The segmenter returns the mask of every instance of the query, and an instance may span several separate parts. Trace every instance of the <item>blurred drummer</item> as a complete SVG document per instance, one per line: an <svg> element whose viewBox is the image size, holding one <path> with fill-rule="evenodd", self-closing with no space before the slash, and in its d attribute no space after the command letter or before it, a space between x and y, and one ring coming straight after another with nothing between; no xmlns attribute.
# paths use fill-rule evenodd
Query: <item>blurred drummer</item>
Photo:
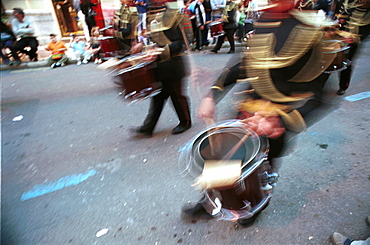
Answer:
<svg viewBox="0 0 370 245"><path fill-rule="evenodd" d="M135 39L137 35L137 32L136 27L138 24L138 13L136 7L132 6L129 5L129 0L120 0L121 4L120 10L116 12L114 18L116 33L116 37L123 41L124 46L127 51L131 48L132 44Z"/></svg>
<svg viewBox="0 0 370 245"><path fill-rule="evenodd" d="M337 20L340 26L340 30L348 32L350 35L343 36L343 41L350 45L350 49L349 54L347 58L350 60L349 64L345 70L341 71L339 79L339 89L337 92L338 95L343 95L348 88L351 80L353 65L353 61L354 59L360 44L365 38L367 38L370 32L370 0L358 1L353 0L351 1L344 1L335 0L333 3L332 9L334 13L333 17Z"/></svg>
<svg viewBox="0 0 370 245"><path fill-rule="evenodd" d="M179 124L172 130L172 134L181 134L191 127L191 120L188 99L184 94L183 87L183 79L186 74L186 70L185 61L183 57L184 45L184 41L180 26L183 16L176 10L170 9L165 6L161 6L148 12L148 23L150 23L150 29L148 26L148 34L151 40L155 45L152 52L147 49L148 57L145 59L154 61L156 64L155 72L156 80L162 82L162 88L160 93L151 98L150 108L142 126L134 129L135 133L142 136L151 137L158 121L166 101L170 97L179 120ZM143 48L143 43L138 43L132 52L136 53ZM159 47L163 50L159 55L156 51Z"/></svg>
<svg viewBox="0 0 370 245"><path fill-rule="evenodd" d="M276 0L271 5L266 7L259 20L255 23L256 33L248 42L249 48L244 54L244 60L240 63L240 58L234 55L225 69L216 81L208 94L202 101L197 111L197 116L207 124L216 122L216 103L223 97L225 92L240 79L245 79L241 82L249 83L244 91L245 100L239 104L239 119L243 119L246 127L251 129L261 136L269 137L270 149L268 158L270 162L281 154L284 146L284 139L286 130L298 133L306 129L304 117L319 106L321 102L322 90L328 78L328 74L323 73L322 62L325 57L312 55L319 53L324 54L321 44L323 33L323 28L317 27L316 23L312 23L312 17L301 11L293 10L295 0ZM214 210L209 210L210 205L201 200L197 204L187 206L182 210L185 215L192 218L214 218L211 214ZM260 212L250 218L237 220L239 224L246 227L252 224ZM301 36L305 37L303 42Z"/></svg>
<svg viewBox="0 0 370 245"><path fill-rule="evenodd" d="M223 12L223 14L222 18L218 19L215 20L221 22L222 22L225 34L223 35L218 36L217 41L215 47L210 51L216 53L221 49L221 48L224 42L226 36L228 41L230 45L230 49L228 52L229 54L234 53L235 53L235 45L234 34L237 29L238 25L238 21L239 21L237 17L238 9L238 4L235 2L231 0L227 0L226 6Z"/></svg>

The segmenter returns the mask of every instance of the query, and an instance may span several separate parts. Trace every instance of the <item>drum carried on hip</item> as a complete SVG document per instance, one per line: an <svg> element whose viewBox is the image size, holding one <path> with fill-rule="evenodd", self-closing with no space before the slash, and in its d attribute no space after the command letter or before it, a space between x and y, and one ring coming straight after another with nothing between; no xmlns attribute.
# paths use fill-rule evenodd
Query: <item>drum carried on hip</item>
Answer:
<svg viewBox="0 0 370 245"><path fill-rule="evenodd" d="M100 43L100 47L102 58L107 58L116 57L122 55L122 52L120 48L120 44L116 37L109 36L107 37L101 37L97 39Z"/></svg>
<svg viewBox="0 0 370 245"><path fill-rule="evenodd" d="M223 25L222 22L211 22L209 25L211 33L212 38L213 37L216 37L222 35L224 35Z"/></svg>
<svg viewBox="0 0 370 245"><path fill-rule="evenodd" d="M345 69L352 63L349 59L348 61L348 55L350 47L341 41L337 40L330 40L326 41L323 41L333 47L334 50L329 52L323 52L328 55L330 55L331 54L335 56L333 60L329 66L327 68L324 73L328 73L341 71Z"/></svg>
<svg viewBox="0 0 370 245"><path fill-rule="evenodd" d="M272 187L277 178L277 173L269 174L270 165L267 159L267 155L269 148L267 138L261 138L253 131L245 128L241 122L237 120L227 121L209 128L195 136L182 150L179 158L179 162L186 165L184 171L197 178L197 184L201 183L204 195L204 199L201 202L204 208L210 213L219 219L236 221L237 220L250 218L267 206L271 196ZM226 179L230 172L235 170L235 166L239 167L240 175L238 176L232 175L235 180ZM209 162L215 165L210 168L206 166ZM239 166L235 165L239 160ZM219 173L219 177L215 176Z"/></svg>
<svg viewBox="0 0 370 245"><path fill-rule="evenodd" d="M99 30L99 31L103 36L108 37L114 37L115 35L114 31L115 33L114 26L112 25L108 25L110 26L107 26Z"/></svg>
<svg viewBox="0 0 370 245"><path fill-rule="evenodd" d="M133 55L123 59L119 63L119 67L118 72L115 76L115 83L120 86L120 89L123 89L121 93L124 97L132 102L136 102L145 99L149 98L158 94L161 90L161 84L156 81L154 73L154 66L153 62L146 62L142 60L142 56L138 55Z"/></svg>

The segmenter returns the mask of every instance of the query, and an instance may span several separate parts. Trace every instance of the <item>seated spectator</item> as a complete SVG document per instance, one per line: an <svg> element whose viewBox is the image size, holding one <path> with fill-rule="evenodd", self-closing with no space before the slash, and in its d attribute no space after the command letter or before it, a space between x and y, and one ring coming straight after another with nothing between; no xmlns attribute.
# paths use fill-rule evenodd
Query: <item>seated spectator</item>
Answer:
<svg viewBox="0 0 370 245"><path fill-rule="evenodd" d="M1 42L0 46L1 50L1 57L6 64L11 65L16 64L14 65L19 65L21 62L17 53L14 47L14 45L16 38L14 34L10 28L4 23L1 20ZM3 53L3 48L8 48L11 52L12 58L13 56L14 61L11 61L7 55Z"/></svg>
<svg viewBox="0 0 370 245"><path fill-rule="evenodd" d="M90 46L94 61L95 64L99 64L102 63L101 54L101 44L99 40L98 39L102 36L99 31L99 27L93 27L92 29L90 41Z"/></svg>
<svg viewBox="0 0 370 245"><path fill-rule="evenodd" d="M66 56L65 52L67 49L64 42L57 39L55 34L50 34L50 37L51 41L45 49L52 52L52 55L48 58L48 62L49 66L51 63L51 68L62 67L60 66L65 66L66 62L68 61L68 57Z"/></svg>
<svg viewBox="0 0 370 245"><path fill-rule="evenodd" d="M72 41L70 45L70 46L73 50L75 57L77 61L77 65L81 65L81 63L86 64L88 63L92 55L92 51L89 49L88 48L86 44L81 37L76 36Z"/></svg>
<svg viewBox="0 0 370 245"><path fill-rule="evenodd" d="M17 37L18 39L14 46L14 49L29 56L30 61L37 61L37 51L39 43L34 35L34 25L29 19L25 17L25 14L22 9L18 8L13 8L13 14L14 18L11 23L13 32ZM27 46L30 50L25 49Z"/></svg>

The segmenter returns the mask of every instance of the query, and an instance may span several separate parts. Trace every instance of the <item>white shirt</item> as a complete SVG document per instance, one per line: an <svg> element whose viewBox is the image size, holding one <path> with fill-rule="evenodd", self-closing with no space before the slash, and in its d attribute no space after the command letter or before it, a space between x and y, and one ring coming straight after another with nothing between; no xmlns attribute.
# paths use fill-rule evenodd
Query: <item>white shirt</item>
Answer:
<svg viewBox="0 0 370 245"><path fill-rule="evenodd" d="M25 17L21 23L18 19L14 18L11 23L13 32L16 36L20 38L27 37L34 37L34 28L32 23L29 18Z"/></svg>

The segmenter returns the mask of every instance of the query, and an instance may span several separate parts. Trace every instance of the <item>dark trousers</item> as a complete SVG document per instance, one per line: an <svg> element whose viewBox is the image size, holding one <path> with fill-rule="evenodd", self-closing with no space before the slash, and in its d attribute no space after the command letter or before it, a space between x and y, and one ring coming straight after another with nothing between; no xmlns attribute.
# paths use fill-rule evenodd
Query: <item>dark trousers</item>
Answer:
<svg viewBox="0 0 370 245"><path fill-rule="evenodd" d="M218 37L217 42L214 48L214 50L220 50L221 47L224 42L225 36L227 37L228 41L230 44L230 51L235 51L235 47L234 34L236 30L236 28L231 28L233 29L228 29L224 30L225 32L225 34Z"/></svg>
<svg viewBox="0 0 370 245"><path fill-rule="evenodd" d="M353 67L352 62L355 57L356 54L358 49L359 48L357 43L352 43L349 50L348 59L349 60L351 64L344 70L340 72L339 79L339 89L344 90L348 89L351 79L352 71ZM362 41L366 38L367 38L370 33L370 25L365 25L367 26L363 26L359 27L359 32L361 41Z"/></svg>
<svg viewBox="0 0 370 245"><path fill-rule="evenodd" d="M36 38L34 37L26 37L22 38L15 43L14 48L15 50L25 54L28 55L31 61L36 59L37 61L37 49L39 44ZM25 50L26 47L30 47L30 49L29 51Z"/></svg>
<svg viewBox="0 0 370 245"><path fill-rule="evenodd" d="M180 124L187 125L191 124L191 120L190 115L189 106L187 97L183 95L183 91L182 80L175 81L162 81L162 88L161 92L157 95L151 98L151 101L148 115L147 116L141 129L145 131L153 131L158 121L162 111L165 103L169 97L170 97L177 115L179 119Z"/></svg>
<svg viewBox="0 0 370 245"><path fill-rule="evenodd" d="M19 61L19 58L16 49L14 47L14 40L10 40L2 41L1 39L1 58L4 60L8 61L9 59L2 51L2 49L7 47L8 48L10 49L12 56L15 59L13 60Z"/></svg>
<svg viewBox="0 0 370 245"><path fill-rule="evenodd" d="M196 49L200 50L200 48L201 50L203 45L204 39L203 41L204 37L204 30L202 30L198 27L196 27L195 35Z"/></svg>

